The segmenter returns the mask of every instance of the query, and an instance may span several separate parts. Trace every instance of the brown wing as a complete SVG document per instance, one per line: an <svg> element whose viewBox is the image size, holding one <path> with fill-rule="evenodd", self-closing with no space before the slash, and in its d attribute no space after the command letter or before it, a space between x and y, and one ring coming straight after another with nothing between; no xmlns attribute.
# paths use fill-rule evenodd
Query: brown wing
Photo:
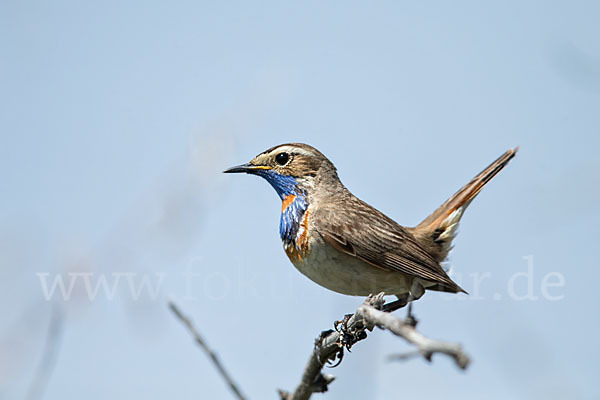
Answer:
<svg viewBox="0 0 600 400"><path fill-rule="evenodd" d="M427 251L423 249L409 232L404 228L371 206L355 197L348 192L330 206L320 204L313 220L323 239L339 250L353 256L357 257L373 266L384 270L400 272L438 285L430 289L454 292L464 292L464 290L451 280L441 266Z"/></svg>

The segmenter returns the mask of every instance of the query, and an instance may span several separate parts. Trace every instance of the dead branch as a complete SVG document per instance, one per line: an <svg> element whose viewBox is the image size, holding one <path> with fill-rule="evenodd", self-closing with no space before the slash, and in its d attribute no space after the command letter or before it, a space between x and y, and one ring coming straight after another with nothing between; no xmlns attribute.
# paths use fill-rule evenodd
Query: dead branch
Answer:
<svg viewBox="0 0 600 400"><path fill-rule="evenodd" d="M246 400L238 386L234 382L232 378L223 365L214 351L210 349L202 337L189 318L183 314L174 302L170 301L168 304L170 309L179 320L183 323L190 333L195 341L208 356L232 392L238 400Z"/></svg>
<svg viewBox="0 0 600 400"><path fill-rule="evenodd" d="M416 347L418 351L426 360L431 361L432 355L436 353L444 354L454 359L457 366L461 369L466 369L470 362L469 357L464 353L460 344L441 341L428 338L416 330L416 323L409 320L404 320L393 315L379 310L367 304L363 304L357 309L357 314L367 322L367 329L372 326L376 326L382 329L386 329L405 340Z"/></svg>
<svg viewBox="0 0 600 400"><path fill-rule="evenodd" d="M315 343L315 347L304 370L301 380L294 392L290 393L280 390L279 395L282 400L308 400L313 393L327 391L329 383L333 381L334 377L330 375L323 375L321 371L325 364L338 358L338 364L342 360L344 348L349 349L357 342L366 338L366 330L371 331L376 326L382 329L387 329L416 347L419 353L430 362L433 354L438 353L445 354L453 358L459 368L464 369L468 366L470 360L459 344L450 343L429 339L416 330L416 322L412 317L402 319L390 313L381 311L384 302L382 293L375 296L369 296L354 314L346 316L343 321L338 321L334 324L335 330L323 332Z"/></svg>

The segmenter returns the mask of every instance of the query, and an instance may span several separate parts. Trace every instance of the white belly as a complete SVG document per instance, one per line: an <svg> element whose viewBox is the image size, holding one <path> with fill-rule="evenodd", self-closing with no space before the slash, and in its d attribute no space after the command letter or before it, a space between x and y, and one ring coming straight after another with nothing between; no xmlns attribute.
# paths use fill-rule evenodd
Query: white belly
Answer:
<svg viewBox="0 0 600 400"><path fill-rule="evenodd" d="M289 257L296 268L314 282L333 291L343 294L365 296L382 292L400 295L408 292L412 279L399 272L386 271L366 263L356 257L345 254L332 247L324 241L311 239L305 257Z"/></svg>

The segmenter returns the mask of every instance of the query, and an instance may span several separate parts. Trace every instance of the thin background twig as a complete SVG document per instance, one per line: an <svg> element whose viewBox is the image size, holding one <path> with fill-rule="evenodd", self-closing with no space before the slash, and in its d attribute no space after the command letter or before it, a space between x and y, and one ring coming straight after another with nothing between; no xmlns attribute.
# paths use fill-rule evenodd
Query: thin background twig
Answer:
<svg viewBox="0 0 600 400"><path fill-rule="evenodd" d="M238 386L234 382L231 376L224 367L215 352L210 349L202 337L189 318L185 316L174 302L169 301L168 306L173 313L184 325L190 333L195 341L208 356L236 398L240 400L246 400Z"/></svg>
<svg viewBox="0 0 600 400"><path fill-rule="evenodd" d="M64 318L62 306L57 301L53 305L50 320L47 331L46 340L40 362L37 368L27 394L26 397L27 400L38 400L43 398L46 389L55 367L60 348L62 335L64 324Z"/></svg>

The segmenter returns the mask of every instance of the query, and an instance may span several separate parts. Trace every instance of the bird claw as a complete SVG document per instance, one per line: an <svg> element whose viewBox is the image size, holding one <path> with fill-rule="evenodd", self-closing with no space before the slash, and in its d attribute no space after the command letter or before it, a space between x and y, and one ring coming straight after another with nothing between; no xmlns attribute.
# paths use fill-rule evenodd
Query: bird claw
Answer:
<svg viewBox="0 0 600 400"><path fill-rule="evenodd" d="M338 352L334 355L332 359L327 359L325 364L330 368L334 368L338 366L341 362L344 356L345 337L348 330L348 322L352 316L352 314L346 314L343 319L334 322L334 330L329 330L321 332L320 338L317 339L316 344L317 348L320 348L322 345L322 341L331 333L335 331L339 333L339 337L337 345L339 346ZM318 358L319 363L323 364L323 362ZM338 362L333 363L336 359ZM317 352L318 355L321 352Z"/></svg>
<svg viewBox="0 0 600 400"><path fill-rule="evenodd" d="M315 340L314 345L315 347L315 351L319 354L323 346L323 342L330 334L334 332L334 330L330 329L329 330L325 330L321 332L317 338Z"/></svg>
<svg viewBox="0 0 600 400"><path fill-rule="evenodd" d="M331 330L322 331L319 336L315 341L315 352L317 360L320 365L325 365L331 368L337 367L341 362L343 358L344 354L344 347L338 343L339 349L335 354L323 362L320 357L321 349L323 346L323 342L330 334L335 331L330 329ZM337 359L338 360L334 365L333 362Z"/></svg>
<svg viewBox="0 0 600 400"><path fill-rule="evenodd" d="M368 336L364 328L355 329L351 329L348 325L349 321L353 316L353 314L346 314L342 320L334 322L334 329L340 334L338 344L342 350L342 352L344 347L349 351L354 344L361 340L365 339Z"/></svg>
<svg viewBox="0 0 600 400"><path fill-rule="evenodd" d="M322 350L324 340L332 333L335 331L331 329L328 330L325 330L321 332L317 338L316 337L314 345L315 347L315 352L317 359L317 360L321 365L325 365L324 364L320 358L321 348ZM329 362L329 360L326 361Z"/></svg>
<svg viewBox="0 0 600 400"><path fill-rule="evenodd" d="M334 330L330 329L328 330L326 330L322 331L317 339L315 339L315 346L321 347L322 345L323 340L330 334L334 332Z"/></svg>
<svg viewBox="0 0 600 400"><path fill-rule="evenodd" d="M346 314L342 320L338 320L334 322L334 330L340 333L344 333L348 331L348 323L351 318L354 314Z"/></svg>
<svg viewBox="0 0 600 400"><path fill-rule="evenodd" d="M340 365L344 356L344 348L345 347L341 346L338 352L337 352L332 360L327 360L327 366L330 368L334 368ZM338 359L336 360L339 360L334 364L333 364L333 360Z"/></svg>
<svg viewBox="0 0 600 400"><path fill-rule="evenodd" d="M315 350L318 362L322 365L326 365L331 368L337 367L343 359L344 355L344 350L350 351L351 347L357 342L366 338L367 336L364 328L357 329L349 327L349 323L354 314L346 314L343 319L334 322L334 330L329 330L321 332L319 336L315 341ZM336 344L339 348L336 354L323 362L319 357L324 340L334 331L340 335Z"/></svg>

